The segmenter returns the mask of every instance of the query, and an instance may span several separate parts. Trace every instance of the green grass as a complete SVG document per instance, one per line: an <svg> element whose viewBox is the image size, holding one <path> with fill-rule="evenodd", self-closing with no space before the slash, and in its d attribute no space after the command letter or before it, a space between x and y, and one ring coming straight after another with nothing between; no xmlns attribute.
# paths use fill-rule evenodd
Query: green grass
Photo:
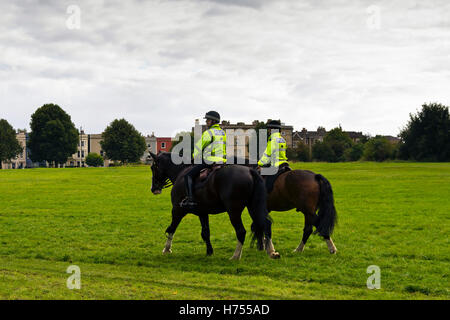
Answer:
<svg viewBox="0 0 450 320"><path fill-rule="evenodd" d="M300 242L303 226L303 215L294 211L274 213L273 235L275 247L282 255L281 260L271 260L263 253L249 247L250 219L246 211L242 214L248 234L241 261L230 261L236 242L235 234L226 213L210 217L211 238L215 253L207 258L198 217L187 215L175 233L172 255L162 255L165 239L164 231L170 223L171 210L170 191L166 189L159 197L150 193L151 174L147 167L58 169L0 170L0 298L5 299L449 299L450 163L376 163L364 162L334 164L318 163L296 163L292 167L312 170L327 177L333 186L339 221L333 239L339 253L330 256L325 242L317 236L311 237L303 253L292 253ZM70 290L66 288L67 267L73 264L81 268L81 290ZM366 268L377 264L381 270L381 290L368 290Z"/></svg>

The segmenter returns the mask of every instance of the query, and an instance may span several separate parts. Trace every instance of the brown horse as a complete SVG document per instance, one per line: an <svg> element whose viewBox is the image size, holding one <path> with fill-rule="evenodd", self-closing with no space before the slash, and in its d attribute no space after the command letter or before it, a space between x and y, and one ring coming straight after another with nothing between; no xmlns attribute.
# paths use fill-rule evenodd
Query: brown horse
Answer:
<svg viewBox="0 0 450 320"><path fill-rule="evenodd" d="M327 244L330 253L335 254L337 250L330 236L337 222L337 213L334 204L333 192L329 181L321 175L305 170L292 170L283 173L276 179L272 192L268 195L267 202L268 211L285 211L293 209L304 214L305 220L302 239L299 245L293 252L302 252L307 241L313 230L313 226L316 227L316 233L323 237Z"/></svg>

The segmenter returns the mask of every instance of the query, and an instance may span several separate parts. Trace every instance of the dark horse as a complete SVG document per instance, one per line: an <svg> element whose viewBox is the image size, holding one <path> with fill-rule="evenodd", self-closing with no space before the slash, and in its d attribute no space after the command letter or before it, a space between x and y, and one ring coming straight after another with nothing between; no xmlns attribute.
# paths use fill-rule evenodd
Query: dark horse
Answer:
<svg viewBox="0 0 450 320"><path fill-rule="evenodd" d="M153 161L151 168L153 174L151 190L153 194L160 194L162 189L173 184L171 193L172 209L172 222L166 230L167 238L163 253L171 253L172 242L174 234L183 217L188 213L193 213L199 217L202 228L201 235L206 244L207 255L212 255L213 249L210 241L209 214L218 214L226 211L236 232L237 240L236 249L231 259L240 259L246 233L241 217L243 209L247 207L253 222L251 227L256 239L265 238L264 244L267 252L272 259L281 257L274 249L271 239L271 222L268 218L268 212L265 205L266 197L264 182L257 172L252 168L236 165L226 165L210 174L205 181L195 183L194 194L199 206L194 210L182 208L178 205L185 196L184 176L191 166L183 164L174 164L171 158L171 153L162 152L157 155L150 153Z"/></svg>
<svg viewBox="0 0 450 320"><path fill-rule="evenodd" d="M334 203L334 198L331 185L327 179L321 175L307 170L290 170L279 175L274 184L271 192L267 197L267 206L268 212L275 211L287 211L293 209L304 214L305 221L302 240L294 252L302 252L307 241L313 231L313 227L316 227L316 231L326 242L330 253L335 254L337 250L331 238L331 235L337 222L337 214ZM235 159L235 163L243 163L247 166L252 167L256 167L256 165L248 164L248 160L242 160ZM261 246L261 239L258 239L258 246Z"/></svg>

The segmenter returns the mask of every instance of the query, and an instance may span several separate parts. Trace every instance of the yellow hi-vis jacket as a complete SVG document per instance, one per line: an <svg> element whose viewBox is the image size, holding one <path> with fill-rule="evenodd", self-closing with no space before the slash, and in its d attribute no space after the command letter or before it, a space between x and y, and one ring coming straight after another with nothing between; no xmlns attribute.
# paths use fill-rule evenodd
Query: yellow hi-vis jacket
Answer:
<svg viewBox="0 0 450 320"><path fill-rule="evenodd" d="M222 130L218 124L214 124L207 130L203 133L201 138L194 146L193 159L199 159L203 154L203 160L215 163L226 163L226 135L224 130Z"/></svg>
<svg viewBox="0 0 450 320"><path fill-rule="evenodd" d="M264 166L269 164L272 166L277 167L283 163L287 163L286 150L287 144L286 146L286 141L279 132L274 132L276 133L271 134L268 140L267 146L265 151L258 163L259 166Z"/></svg>

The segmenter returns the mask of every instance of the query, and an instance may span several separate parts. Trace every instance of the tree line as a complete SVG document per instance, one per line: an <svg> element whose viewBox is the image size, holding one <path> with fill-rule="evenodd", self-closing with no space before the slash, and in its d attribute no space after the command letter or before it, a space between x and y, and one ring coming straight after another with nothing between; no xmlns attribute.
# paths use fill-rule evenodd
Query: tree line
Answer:
<svg viewBox="0 0 450 320"><path fill-rule="evenodd" d="M332 129L324 136L323 141L316 142L311 149L301 141L293 148L288 150L288 159L299 161L318 161L335 162L364 160L371 161L381 161L397 159L403 160L443 162L450 161L450 126L449 107L437 103L423 104L422 109L415 114L411 114L408 122L399 134L400 139L399 143L392 143L385 137L378 135L374 137L365 136L358 142L353 142L347 133L343 132L341 127Z"/></svg>
<svg viewBox="0 0 450 320"><path fill-rule="evenodd" d="M331 162L364 160L375 161L383 161L391 159L396 159L420 161L450 161L450 124L449 107L437 103L423 104L422 109L415 114L411 114L408 122L399 134L400 140L399 144L393 144L384 137L380 136L371 137L366 136L355 144L350 138L340 127L332 129L324 137L323 141L316 142L311 149L305 144L301 142L294 147L288 149L288 159L296 161L324 161ZM34 162L47 162L52 166L63 165L77 150L80 132L76 128L70 117L62 108L55 104L45 104L34 112L31 117L28 146L30 159ZM116 119L108 125L102 134L101 146L107 158L113 161L119 161L123 164L138 162L147 147L144 136L136 130L134 126L124 119ZM8 161L14 158L24 150L17 140L14 128L5 119L0 119L0 161ZM86 163L91 166L103 166L104 158L97 154L87 154ZM262 122L257 125L257 130L265 127Z"/></svg>
<svg viewBox="0 0 450 320"><path fill-rule="evenodd" d="M45 104L34 112L31 117L29 140L27 144L31 161L36 162L41 162L46 161L51 166L63 165L78 150L79 138L80 133L76 128L69 115L59 106L55 104ZM119 161L124 164L138 162L146 148L145 138L128 122L124 119L116 119L108 125L102 134L101 146L107 158L114 161ZM8 161L14 158L23 151L16 137L16 133L12 126L4 119L0 119L0 161ZM91 153L86 156L86 164L93 166L102 166L104 162L103 157L97 154Z"/></svg>

